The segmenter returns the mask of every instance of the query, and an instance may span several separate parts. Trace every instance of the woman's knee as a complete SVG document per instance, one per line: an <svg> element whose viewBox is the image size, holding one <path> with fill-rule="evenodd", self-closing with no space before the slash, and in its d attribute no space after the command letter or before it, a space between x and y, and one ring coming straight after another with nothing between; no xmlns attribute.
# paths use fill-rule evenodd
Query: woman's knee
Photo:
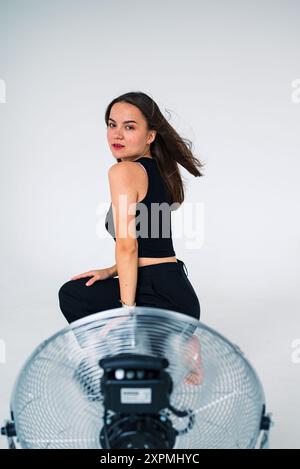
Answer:
<svg viewBox="0 0 300 469"><path fill-rule="evenodd" d="M70 284L72 281L69 281L65 283L59 288L58 293L59 300L64 300L65 296L69 295L71 293L72 287Z"/></svg>
<svg viewBox="0 0 300 469"><path fill-rule="evenodd" d="M72 296L72 298L76 298L76 296L80 296L80 294L84 280L85 279L79 279L77 280L70 280L63 284L60 288L58 292L58 294L59 298L63 298L67 296Z"/></svg>
<svg viewBox="0 0 300 469"><path fill-rule="evenodd" d="M58 291L59 305L62 312L68 323L72 322L77 319L74 315L74 311L76 311L78 307L76 304L76 298L74 295L74 288L72 284L70 283L73 281L68 281L61 286Z"/></svg>

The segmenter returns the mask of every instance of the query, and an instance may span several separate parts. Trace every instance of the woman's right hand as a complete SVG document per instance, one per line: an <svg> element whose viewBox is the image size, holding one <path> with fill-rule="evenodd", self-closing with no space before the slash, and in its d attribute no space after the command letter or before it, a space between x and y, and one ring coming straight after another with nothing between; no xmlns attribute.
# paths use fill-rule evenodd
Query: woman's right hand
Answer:
<svg viewBox="0 0 300 469"><path fill-rule="evenodd" d="M85 285L88 286L92 285L95 282L100 280L104 280L113 276L113 272L112 272L111 268L106 268L102 269L96 270L91 270L87 272L80 274L71 277L71 280L75 280L87 277L93 277L89 279Z"/></svg>

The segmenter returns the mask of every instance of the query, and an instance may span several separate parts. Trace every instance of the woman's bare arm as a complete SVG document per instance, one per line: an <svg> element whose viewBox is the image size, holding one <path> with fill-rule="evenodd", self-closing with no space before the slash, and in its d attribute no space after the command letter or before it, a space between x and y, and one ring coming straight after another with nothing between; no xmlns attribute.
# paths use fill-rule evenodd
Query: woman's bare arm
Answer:
<svg viewBox="0 0 300 469"><path fill-rule="evenodd" d="M138 247L135 229L135 209L138 196L138 192L136 184L139 169L137 169L136 163L123 161L115 164L108 171L111 196L116 239L115 246L116 269L118 273L120 289L120 299L128 305L133 305L135 301L138 270Z"/></svg>
<svg viewBox="0 0 300 469"><path fill-rule="evenodd" d="M116 277L118 275L117 266L115 263L114 265L108 268L108 269L110 273L110 277Z"/></svg>

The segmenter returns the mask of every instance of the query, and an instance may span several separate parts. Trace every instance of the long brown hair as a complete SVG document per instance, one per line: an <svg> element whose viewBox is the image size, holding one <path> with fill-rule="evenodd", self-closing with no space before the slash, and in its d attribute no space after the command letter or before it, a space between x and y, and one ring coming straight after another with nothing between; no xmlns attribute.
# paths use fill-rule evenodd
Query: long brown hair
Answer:
<svg viewBox="0 0 300 469"><path fill-rule="evenodd" d="M205 164L195 157L192 152L192 142L180 136L164 117L155 101L143 92L128 92L114 99L108 106L105 113L105 120L107 127L111 108L115 103L122 102L130 103L140 109L147 122L148 130L157 130L155 139L150 145L150 153L157 161L160 172L164 180L171 195L172 203L182 204L184 200L184 184L179 170L178 163L187 170L187 171L196 177L204 176L197 168L202 168Z"/></svg>

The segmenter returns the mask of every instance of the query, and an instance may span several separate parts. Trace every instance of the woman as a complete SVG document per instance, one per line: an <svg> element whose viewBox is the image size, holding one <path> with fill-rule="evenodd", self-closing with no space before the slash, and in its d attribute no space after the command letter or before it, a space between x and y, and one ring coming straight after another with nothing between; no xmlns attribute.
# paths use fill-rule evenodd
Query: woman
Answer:
<svg viewBox="0 0 300 469"><path fill-rule="evenodd" d="M131 92L120 96L112 101L107 108L105 115L108 142L113 155L117 162L109 168L108 175L111 198L111 204L106 217L105 227L115 240L115 254L116 264L108 268L93 270L74 276L59 289L60 308L69 323L87 315L119 307L149 306L176 311L200 319L200 303L183 267L184 263L176 257L172 240L171 211L178 207L184 200L183 184L179 170L178 163L195 176L203 176L197 168L204 165L195 158L183 140L164 118L157 105L149 96L140 92Z"/></svg>

